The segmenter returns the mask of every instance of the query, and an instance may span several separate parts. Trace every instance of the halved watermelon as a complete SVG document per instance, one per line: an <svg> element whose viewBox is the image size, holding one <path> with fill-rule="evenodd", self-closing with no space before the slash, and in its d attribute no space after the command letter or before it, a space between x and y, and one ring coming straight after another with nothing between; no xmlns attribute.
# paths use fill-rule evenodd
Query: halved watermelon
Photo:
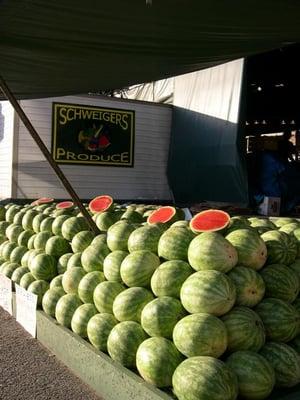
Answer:
<svg viewBox="0 0 300 400"><path fill-rule="evenodd" d="M93 213L101 212L104 211L108 211L111 207L113 203L113 199L111 196L107 195L100 195L102 196L97 196L97 197L90 201L89 206L90 211Z"/></svg>
<svg viewBox="0 0 300 400"><path fill-rule="evenodd" d="M148 216L147 220L148 224L165 223L170 222L176 215L176 208L171 206L164 206L155 210Z"/></svg>
<svg viewBox="0 0 300 400"><path fill-rule="evenodd" d="M56 205L56 209L70 209L74 207L74 203L71 201L63 201L65 202L61 202L57 204Z"/></svg>
<svg viewBox="0 0 300 400"><path fill-rule="evenodd" d="M193 217L190 222L190 226L191 230L195 233L218 231L223 229L229 224L230 220L230 215L222 210L211 209L200 212Z"/></svg>
<svg viewBox="0 0 300 400"><path fill-rule="evenodd" d="M31 205L38 205L51 203L55 200L52 198L51 198L44 197L40 198L32 202Z"/></svg>

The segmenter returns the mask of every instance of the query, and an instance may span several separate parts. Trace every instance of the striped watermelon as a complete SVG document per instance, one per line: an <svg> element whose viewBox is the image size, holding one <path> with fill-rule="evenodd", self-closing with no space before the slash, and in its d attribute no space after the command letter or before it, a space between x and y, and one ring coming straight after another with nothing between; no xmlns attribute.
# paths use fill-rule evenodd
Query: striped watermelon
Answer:
<svg viewBox="0 0 300 400"><path fill-rule="evenodd" d="M156 225L145 225L138 228L133 231L130 235L128 241L128 248L129 252L140 250L147 250L157 254L158 250L158 243L160 238L162 234L162 230Z"/></svg>
<svg viewBox="0 0 300 400"><path fill-rule="evenodd" d="M71 328L73 332L84 338L87 338L87 325L89 321L93 316L97 314L97 310L93 304L87 304L80 305L75 311L72 317L71 324Z"/></svg>
<svg viewBox="0 0 300 400"><path fill-rule="evenodd" d="M21 266L17 268L16 268L12 274L11 279L13 282L19 284L21 279L23 275L31 271L26 267Z"/></svg>
<svg viewBox="0 0 300 400"><path fill-rule="evenodd" d="M174 298L165 296L163 297L157 298L148 303L143 309L141 315L141 324L143 328L149 336L161 336L167 338L172 338L173 329L176 324L186 313L182 306L180 301Z"/></svg>
<svg viewBox="0 0 300 400"><path fill-rule="evenodd" d="M120 269L120 274L123 282L129 287L149 287L150 285L151 278L155 270L159 267L160 263L158 256L151 252L147 250L139 250L131 253L123 260Z"/></svg>
<svg viewBox="0 0 300 400"><path fill-rule="evenodd" d="M196 357L192 357L185 360L176 368L172 380L174 392L178 399L179 400L236 400L238 395L238 385L237 378L233 371L223 362L212 357L206 356L200 356Z"/></svg>
<svg viewBox="0 0 300 400"><path fill-rule="evenodd" d="M28 210L24 215L22 219L22 226L24 230L33 230L33 225L32 227L33 220L36 215L38 215L38 212L34 210Z"/></svg>
<svg viewBox="0 0 300 400"><path fill-rule="evenodd" d="M285 225L288 224L293 223L298 221L294 218L286 217L279 217L281 218L277 218L273 220L274 224L279 228L280 228Z"/></svg>
<svg viewBox="0 0 300 400"><path fill-rule="evenodd" d="M112 359L127 367L136 367L136 353L139 346L147 337L146 333L144 331L139 323L131 321L124 321L114 326L110 333L108 337L107 344L107 349L109 354Z"/></svg>
<svg viewBox="0 0 300 400"><path fill-rule="evenodd" d="M194 239L195 235L189 228L181 227L174 227L166 230L162 235L159 240L158 245L158 255L166 260L178 260L187 261L188 257L188 249L191 241Z"/></svg>
<svg viewBox="0 0 300 400"><path fill-rule="evenodd" d="M113 314L113 304L116 297L120 293L126 289L121 283L117 282L107 281L103 281L97 285L94 291L93 296L93 300L96 307L99 312L104 313L108 313Z"/></svg>
<svg viewBox="0 0 300 400"><path fill-rule="evenodd" d="M128 209L127 207L127 210L122 214L120 219L122 220L126 220L132 223L136 223L138 224L143 222L143 220L144 220L142 215L136 211L132 209Z"/></svg>
<svg viewBox="0 0 300 400"><path fill-rule="evenodd" d="M238 380L239 394L241 397L247 399L260 400L266 399L271 393L275 384L275 373L271 364L262 356L252 351L237 351L228 357L226 361L227 366L236 374Z"/></svg>
<svg viewBox="0 0 300 400"><path fill-rule="evenodd" d="M71 244L72 249L73 253L79 252L83 252L91 243L95 236L93 232L86 230L87 231L82 231L77 233L73 238Z"/></svg>
<svg viewBox="0 0 300 400"><path fill-rule="evenodd" d="M68 215L60 215L55 218L52 224L51 230L52 228L52 233L55 235L62 236L62 226L65 221L71 217Z"/></svg>
<svg viewBox="0 0 300 400"><path fill-rule="evenodd" d="M290 268L284 265L278 264L267 265L261 272L261 275L265 283L266 289L265 293L266 297L278 298L291 304L297 297L299 292L299 282L297 274Z"/></svg>
<svg viewBox="0 0 300 400"><path fill-rule="evenodd" d="M181 287L185 280L194 272L187 262L179 260L175 260L162 263L155 271L151 279L151 288L153 292L157 297L166 296L180 298L180 293Z"/></svg>
<svg viewBox="0 0 300 400"><path fill-rule="evenodd" d="M30 271L31 268L31 264L33 261L34 257L40 254L46 254L41 250L36 250L32 249L31 251L30 249L30 252L28 256L27 263L27 265Z"/></svg>
<svg viewBox="0 0 300 400"><path fill-rule="evenodd" d="M112 281L118 282L122 282L122 279L120 273L121 264L122 262L129 253L121 250L117 250L108 254L105 258L103 264L103 271L105 276L107 280Z"/></svg>
<svg viewBox="0 0 300 400"><path fill-rule="evenodd" d="M15 263L8 262L1 270L1 273L6 276L6 277L11 278L15 270L19 268L20 266L19 264Z"/></svg>
<svg viewBox="0 0 300 400"><path fill-rule="evenodd" d="M55 219L54 217L49 216L42 221L41 220L40 228L40 232L46 232L46 231L51 233L52 235L52 225Z"/></svg>
<svg viewBox="0 0 300 400"><path fill-rule="evenodd" d="M3 246L1 250L1 256L7 261L11 260L10 259L10 256L12 252L17 246L17 244L16 243L12 243L8 241L3 243Z"/></svg>
<svg viewBox="0 0 300 400"><path fill-rule="evenodd" d="M61 230L62 236L67 240L71 241L76 234L81 231L88 230L89 230L89 226L85 218L80 216L78 217L71 217L65 220L62 225Z"/></svg>
<svg viewBox="0 0 300 400"><path fill-rule="evenodd" d="M48 216L44 214L40 213L33 218L32 225L32 229L35 233L39 233L40 231L40 226L43 220L47 218L48 218Z"/></svg>
<svg viewBox="0 0 300 400"><path fill-rule="evenodd" d="M152 337L142 342L138 348L136 355L136 362L137 368L140 374L145 381L160 388L172 386L172 377L175 370L183 358L172 342L162 337Z"/></svg>
<svg viewBox="0 0 300 400"><path fill-rule="evenodd" d="M94 291L97 286L99 283L104 281L105 279L104 274L100 271L92 271L83 276L80 281L78 287L78 295L82 302L85 303L93 303L93 297Z"/></svg>
<svg viewBox="0 0 300 400"><path fill-rule="evenodd" d="M63 290L62 282L63 274L59 274L61 275L58 275L51 280L50 285L50 289L56 288L59 287L57 288L62 288Z"/></svg>
<svg viewBox="0 0 300 400"><path fill-rule="evenodd" d="M110 227L107 232L107 244L110 250L113 251L117 250L128 251L128 240L131 233L135 230L135 226L125 220L121 221L119 221Z"/></svg>
<svg viewBox="0 0 300 400"><path fill-rule="evenodd" d="M97 314L92 317L89 321L87 327L87 332L88 338L92 345L96 348L101 351L107 352L107 340L110 333L113 328L118 322L113 315L106 313L100 313L102 314Z"/></svg>
<svg viewBox="0 0 300 400"><path fill-rule="evenodd" d="M292 347L295 351L296 350L300 357L300 334L296 336L296 338L289 342L288 345Z"/></svg>
<svg viewBox="0 0 300 400"><path fill-rule="evenodd" d="M57 263L57 270L59 274L63 274L67 269L67 265L69 260L73 255L73 253L67 253L63 255L59 258L59 259Z"/></svg>
<svg viewBox="0 0 300 400"><path fill-rule="evenodd" d="M42 300L44 295L49 288L49 283L44 280L36 280L30 284L27 289L27 291L37 295L37 305L40 307L42 304Z"/></svg>
<svg viewBox="0 0 300 400"><path fill-rule="evenodd" d="M45 248L45 253L54 257L58 258L67 253L70 251L70 247L69 242L65 239L59 236L51 236L47 241Z"/></svg>
<svg viewBox="0 0 300 400"><path fill-rule="evenodd" d="M81 260L82 266L86 272L96 271L97 270L102 271L103 269L103 264L105 257L109 254L110 250L108 248L105 244L99 245L92 245L92 244L86 248L82 253Z"/></svg>
<svg viewBox="0 0 300 400"><path fill-rule="evenodd" d="M209 313L218 316L225 314L233 307L236 297L236 290L234 285L228 276L218 271L200 271L193 274L183 283L180 294L180 298L183 305L186 310L191 313Z"/></svg>
<svg viewBox="0 0 300 400"><path fill-rule="evenodd" d="M278 299L270 298L266 298L256 307L255 311L259 314L264 324L267 338L270 340L285 342L287 342L295 338L299 330L300 319L300 315L294 306L283 301Z"/></svg>
<svg viewBox="0 0 300 400"><path fill-rule="evenodd" d="M34 234L33 231L29 230L25 230L19 235L18 240L18 245L21 246L26 246L27 248L28 242L30 238Z"/></svg>
<svg viewBox="0 0 300 400"><path fill-rule="evenodd" d="M23 288L27 290L27 289L31 283L35 281L35 279L31 273L29 272L28 272L24 274L20 280L20 284L19 285Z"/></svg>
<svg viewBox="0 0 300 400"><path fill-rule="evenodd" d="M51 317L55 317L55 311L57 303L62 296L66 294L65 293L62 287L57 287L51 288L50 286L50 289L46 291L43 297L42 302L42 307L45 313Z"/></svg>
<svg viewBox="0 0 300 400"><path fill-rule="evenodd" d="M262 238L266 244L268 253L268 261L267 259L268 264L281 264L288 265L292 264L295 260L298 252L297 242L292 239L288 234L274 230L275 231L270 231L265 233L261 235L261 239Z"/></svg>
<svg viewBox="0 0 300 400"><path fill-rule="evenodd" d="M103 232L106 232L110 227L111 226L119 220L120 216L117 212L105 211L106 212L101 212L97 214L96 215L95 222L99 230Z"/></svg>
<svg viewBox="0 0 300 400"><path fill-rule="evenodd" d="M281 387L292 387L300 383L300 358L298 353L290 346L286 344L282 343L268 342L262 349L260 353L271 364L275 371L276 382L276 386Z"/></svg>
<svg viewBox="0 0 300 400"><path fill-rule="evenodd" d="M187 357L202 356L211 356L217 358L221 356L226 350L228 341L226 328L223 322L218 318L212 315L205 313L198 313L196 314L188 315L182 319L175 325L173 333L173 341L178 350Z"/></svg>
<svg viewBox="0 0 300 400"><path fill-rule="evenodd" d="M300 285L300 259L296 259L294 263L290 264L289 267L290 268L297 274L299 281L299 287Z"/></svg>
<svg viewBox="0 0 300 400"><path fill-rule="evenodd" d="M19 235L23 232L23 229L21 225L13 224L12 224L8 226L5 233L7 238L8 238L11 243L17 243Z"/></svg>
<svg viewBox="0 0 300 400"><path fill-rule="evenodd" d="M242 306L253 307L257 305L263 298L265 293L265 284L260 274L253 269L241 266L237 266L230 271L228 275L235 285L236 289L236 305Z"/></svg>
<svg viewBox="0 0 300 400"><path fill-rule="evenodd" d="M9 222L5 221L0 221L0 233L3 235L5 235L6 228L10 225Z"/></svg>
<svg viewBox="0 0 300 400"><path fill-rule="evenodd" d="M247 229L239 229L227 234L226 239L236 248L238 255L238 262L244 266L257 270L262 268L266 262L267 258L267 250L266 246L264 242L257 233L251 230Z"/></svg>
<svg viewBox="0 0 300 400"><path fill-rule="evenodd" d="M133 287L126 290L118 294L114 301L113 306L113 313L117 320L122 321L133 321L140 322L141 318L141 314L142 310L146 304L153 300L153 294L148 290L144 288L140 287Z"/></svg>
<svg viewBox="0 0 300 400"><path fill-rule="evenodd" d="M81 280L85 275L86 273L83 269L78 267L74 267L74 268L69 269L63 274L62 283L63 288L67 294L78 294L78 287Z"/></svg>
<svg viewBox="0 0 300 400"><path fill-rule="evenodd" d="M26 212L25 210L22 210L18 211L15 215L13 219L13 224L23 225L22 224L22 219L23 217Z"/></svg>
<svg viewBox="0 0 300 400"><path fill-rule="evenodd" d="M100 235L95 236L91 243L91 245L101 246L103 244L107 245L107 237L106 233L101 233L103 234L98 234Z"/></svg>
<svg viewBox="0 0 300 400"><path fill-rule="evenodd" d="M297 310L300 314L300 297L298 297L293 303L293 305Z"/></svg>
<svg viewBox="0 0 300 400"><path fill-rule="evenodd" d="M58 323L68 328L71 328L71 321L74 313L78 307L82 304L79 298L76 294L68 294L64 295L58 300L55 311L55 317Z"/></svg>
<svg viewBox="0 0 300 400"><path fill-rule="evenodd" d="M237 264L238 260L237 252L230 242L225 239L220 233L214 232L204 232L193 239L190 244L188 250L188 260L193 269L197 271L204 270L217 270L223 272L227 272L233 268Z"/></svg>
<svg viewBox="0 0 300 400"><path fill-rule="evenodd" d="M288 234L292 234L296 229L300 228L300 226L299 222L291 222L293 223L286 224L279 229L279 231L284 232Z"/></svg>
<svg viewBox="0 0 300 400"><path fill-rule="evenodd" d="M21 260L24 255L27 251L27 248L24 246L18 246L11 252L10 257L10 261L13 262L20 264L21 264Z"/></svg>
<svg viewBox="0 0 300 400"><path fill-rule="evenodd" d="M82 268L82 261L81 263L82 253L80 252L76 253L75 253L70 256L67 262L67 270L72 268L77 267Z"/></svg>
<svg viewBox="0 0 300 400"><path fill-rule="evenodd" d="M258 352L265 343L265 329L262 321L258 314L249 308L245 307L234 307L230 312L222 317L222 320L226 327L228 335L228 350L232 352L244 350L248 350Z"/></svg>
<svg viewBox="0 0 300 400"><path fill-rule="evenodd" d="M29 250L34 249L34 241L37 235L38 234L33 234L29 239L27 245L27 246Z"/></svg>
<svg viewBox="0 0 300 400"><path fill-rule="evenodd" d="M34 237L34 249L44 251L46 246L47 241L52 237L52 233L48 231L38 232Z"/></svg>
<svg viewBox="0 0 300 400"><path fill-rule="evenodd" d="M37 254L33 259L30 264L30 271L35 278L35 279L49 281L54 278L57 274L56 263L57 265L55 258L49 255L45 254Z"/></svg>

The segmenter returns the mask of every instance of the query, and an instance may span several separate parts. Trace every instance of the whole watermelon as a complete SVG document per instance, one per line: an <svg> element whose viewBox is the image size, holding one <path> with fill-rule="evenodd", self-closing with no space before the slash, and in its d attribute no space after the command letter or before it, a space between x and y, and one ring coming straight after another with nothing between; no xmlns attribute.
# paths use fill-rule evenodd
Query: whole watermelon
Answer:
<svg viewBox="0 0 300 400"><path fill-rule="evenodd" d="M142 342L138 348L136 355L136 363L138 371L145 381L160 388L172 386L172 377L175 370L183 358L171 341L161 337L152 337Z"/></svg>
<svg viewBox="0 0 300 400"><path fill-rule="evenodd" d="M57 275L56 262L55 258L49 255L45 254L37 254L33 259L30 264L30 271L35 278L35 279L49 281L55 277Z"/></svg>
<svg viewBox="0 0 300 400"><path fill-rule="evenodd" d="M94 291L93 296L93 300L96 307L99 312L104 313L108 313L113 314L113 304L116 297L120 293L126 289L122 284L118 282L107 281L103 281L97 285Z"/></svg>
<svg viewBox="0 0 300 400"><path fill-rule="evenodd" d="M212 315L205 313L198 313L196 314L189 315L183 318L175 325L173 333L173 341L178 350L187 357L202 356L211 356L217 358L221 356L226 350L228 341L226 328L223 322L218 318Z"/></svg>
<svg viewBox="0 0 300 400"><path fill-rule="evenodd" d="M15 270L17 270L20 266L19 264L15 263L8 262L2 269L1 272L4 275L9 278L11 278Z"/></svg>
<svg viewBox="0 0 300 400"><path fill-rule="evenodd" d="M30 272L28 272L24 274L20 280L20 284L19 285L23 288L27 290L30 284L36 280Z"/></svg>
<svg viewBox="0 0 300 400"><path fill-rule="evenodd" d="M293 223L286 224L281 227L280 227L279 231L284 232L288 234L292 234L295 230L300 228L300 226L299 222L291 222Z"/></svg>
<svg viewBox="0 0 300 400"><path fill-rule="evenodd" d="M281 264L288 265L292 264L295 260L298 252L297 242L292 239L288 234L275 230L269 231L261 235L261 237L264 241L267 247L268 257L268 261L267 259L268 264Z"/></svg>
<svg viewBox="0 0 300 400"><path fill-rule="evenodd" d="M107 235L105 233L101 233L103 234L100 234L94 237L94 238L91 243L91 245L101 246L103 244L107 244Z"/></svg>
<svg viewBox="0 0 300 400"><path fill-rule="evenodd" d="M139 346L147 337L146 333L144 331L139 323L132 321L124 321L114 326L110 333L108 337L107 344L107 349L110 356L113 360L118 362L124 366L129 367L136 367L136 353Z"/></svg>
<svg viewBox="0 0 300 400"><path fill-rule="evenodd" d="M78 296L78 287L80 283L80 282L85 275L86 273L83 269L78 267L74 267L74 268L69 269L63 274L62 283L63 288L67 294L77 294Z"/></svg>
<svg viewBox="0 0 300 400"><path fill-rule="evenodd" d="M234 285L228 276L218 271L199 271L189 276L183 284L181 289L180 296L181 301L185 309L190 313L209 313L218 316L225 314L233 307L236 297L236 290Z"/></svg>
<svg viewBox="0 0 300 400"><path fill-rule="evenodd" d="M61 230L62 235L66 240L71 241L76 234L81 231L89 230L89 226L85 218L83 217L70 217L64 221L62 225Z"/></svg>
<svg viewBox="0 0 300 400"><path fill-rule="evenodd" d="M188 260L193 269L197 271L210 270L215 270L223 272L227 272L233 268L237 264L238 260L237 252L230 242L225 239L220 233L214 232L204 232L193 239L190 243L188 250Z"/></svg>
<svg viewBox="0 0 300 400"><path fill-rule="evenodd" d="M62 236L62 226L65 221L71 217L68 215L62 215L55 218L52 224L52 231L54 235Z"/></svg>
<svg viewBox="0 0 300 400"><path fill-rule="evenodd" d="M259 235L259 234L251 230L247 229L239 229L227 234L226 239L236 248L238 255L238 262L242 265L253 269L258 270L262 268L266 262L267 258L267 249L266 245Z"/></svg>
<svg viewBox="0 0 300 400"><path fill-rule="evenodd" d="M111 226L116 222L118 221L119 217L118 213L111 211L106 211L104 212L100 212L100 213L96 215L95 222L99 230L103 232L106 232L109 228Z"/></svg>
<svg viewBox="0 0 300 400"><path fill-rule="evenodd" d="M54 257L58 258L65 254L66 253L70 252L70 247L69 242L65 239L59 236L53 236L48 239L46 243L45 249L45 253Z"/></svg>
<svg viewBox="0 0 300 400"><path fill-rule="evenodd" d="M25 230L19 235L18 240L18 245L21 246L26 246L27 248L28 242L30 238L34 234L33 231L29 230Z"/></svg>
<svg viewBox="0 0 300 400"><path fill-rule="evenodd" d="M15 243L8 242L4 242L3 245L1 253L1 256L7 261L11 260L10 259L10 256L12 252L17 246L17 244Z"/></svg>
<svg viewBox="0 0 300 400"><path fill-rule="evenodd" d="M13 282L19 284L21 279L23 275L31 271L26 267L21 266L17 268L16 268L12 274L11 279Z"/></svg>
<svg viewBox="0 0 300 400"><path fill-rule="evenodd" d="M73 332L84 338L88 337L87 336L87 325L89 321L93 316L97 314L97 310L93 304L87 304L89 303L81 305L75 310L75 311L72 317L71 324L71 328Z"/></svg>
<svg viewBox="0 0 300 400"><path fill-rule="evenodd" d="M87 325L87 332L88 338L92 345L96 348L101 351L107 352L107 343L108 337L110 333L114 326L118 324L118 322L114 316L110 314L106 313L100 313L102 314L97 314L92 317L89 321Z"/></svg>
<svg viewBox="0 0 300 400"><path fill-rule="evenodd" d="M62 282L63 274L59 274L61 275L58 275L51 280L50 285L50 289L57 288L55 287L62 288L63 290Z"/></svg>
<svg viewBox="0 0 300 400"><path fill-rule="evenodd" d="M227 357L226 363L231 370L236 374L238 380L239 394L242 398L253 400L262 400L267 398L271 393L275 384L275 373L271 364L262 356L252 351L238 351Z"/></svg>
<svg viewBox="0 0 300 400"><path fill-rule="evenodd" d="M296 259L294 263L290 264L289 267L290 268L297 274L299 282L299 288L300 286L300 259Z"/></svg>
<svg viewBox="0 0 300 400"><path fill-rule="evenodd" d="M194 239L195 235L189 228L183 227L173 227L166 230L162 235L159 240L158 245L158 255L164 259L169 261L174 260L178 260L187 261L188 257L188 249L191 242Z"/></svg>
<svg viewBox="0 0 300 400"><path fill-rule="evenodd" d="M197 357L192 357L185 360L176 368L172 380L174 392L179 400L236 400L238 395L238 385L237 378L233 371L223 362L212 357L206 356L199 356Z"/></svg>
<svg viewBox="0 0 300 400"><path fill-rule="evenodd" d="M94 272L90 272L83 276L79 283L78 288L78 295L82 302L85 303L93 303L93 297L94 291L97 286L99 283L104 281L105 279L104 274L100 271L92 271Z"/></svg>
<svg viewBox="0 0 300 400"><path fill-rule="evenodd" d="M10 256L10 260L11 262L15 262L19 264L21 264L21 260L24 255L27 251L27 248L24 246L18 246L11 252Z"/></svg>
<svg viewBox="0 0 300 400"><path fill-rule="evenodd" d="M112 281L118 282L122 282L122 279L120 274L120 270L122 262L129 253L121 250L117 250L108 254L105 258L103 264L103 271L105 276L107 280Z"/></svg>
<svg viewBox="0 0 300 400"><path fill-rule="evenodd" d="M45 313L51 317L55 317L55 311L57 303L61 297L65 295L65 293L62 287L56 287L52 288L50 287L45 293L42 299L42 307Z"/></svg>
<svg viewBox="0 0 300 400"><path fill-rule="evenodd" d="M292 223L297 222L294 218L286 217L283 217L279 218L275 218L273 221L276 226L276 227L280 228L285 225L288 224Z"/></svg>
<svg viewBox="0 0 300 400"><path fill-rule="evenodd" d="M55 219L54 217L49 216L43 220L40 225L40 232L46 232L46 231L51 233L52 235L52 225Z"/></svg>
<svg viewBox="0 0 300 400"><path fill-rule="evenodd" d="M38 212L34 210L28 210L24 215L22 219L22 226L24 230L33 230L33 225L32 225L34 217L39 214L38 213Z"/></svg>
<svg viewBox="0 0 300 400"><path fill-rule="evenodd" d="M95 236L93 232L86 230L87 231L82 231L77 233L73 238L71 244L72 249L73 253L79 252L83 252L91 243Z"/></svg>
<svg viewBox="0 0 300 400"><path fill-rule="evenodd" d="M292 387L300 383L300 358L298 353L290 346L284 343L268 342L261 350L260 354L271 364L275 371L276 382L276 386L281 387Z"/></svg>
<svg viewBox="0 0 300 400"><path fill-rule="evenodd" d="M46 246L46 244L49 238L51 238L52 234L51 232L47 231L37 233L34 237L34 249L44 251Z"/></svg>
<svg viewBox="0 0 300 400"><path fill-rule="evenodd" d="M256 352L258 352L265 343L265 329L261 318L252 309L245 307L234 307L231 311L223 316L222 321L224 322L228 335L228 352L234 352L244 350L250 350Z"/></svg>
<svg viewBox="0 0 300 400"><path fill-rule="evenodd" d="M79 298L76 294L68 294L64 295L58 300L55 311L55 317L58 323L68 328L71 328L71 321L74 313L78 307L82 304Z"/></svg>
<svg viewBox="0 0 300 400"><path fill-rule="evenodd" d="M73 255L73 253L67 253L63 255L59 258L59 259L57 263L57 270L59 274L63 274L67 269L67 265L69 260Z"/></svg>
<svg viewBox="0 0 300 400"><path fill-rule="evenodd" d="M105 257L109 254L110 250L108 248L105 244L99 245L92 245L92 244L86 248L83 252L81 258L82 265L85 271L88 272L95 271L97 270L102 271L103 269L103 264Z"/></svg>
<svg viewBox="0 0 300 400"><path fill-rule="evenodd" d="M157 254L158 250L158 243L160 238L162 234L162 230L158 226L154 225L145 225L138 228L133 231L130 235L128 241L128 248L129 252L140 250L147 250Z"/></svg>
<svg viewBox="0 0 300 400"><path fill-rule="evenodd" d="M150 302L154 298L152 293L148 290L144 288L138 287L132 287L134 288L129 288L118 294L115 299L113 305L113 313L117 320L122 321L131 321L140 322L141 318L141 314L142 310L146 304Z"/></svg>
<svg viewBox="0 0 300 400"><path fill-rule="evenodd" d="M12 224L8 226L5 233L7 238L8 238L11 243L17 243L19 235L23 232L23 229L21 225L16 224Z"/></svg>
<svg viewBox="0 0 300 400"><path fill-rule="evenodd" d="M49 288L49 283L44 280L36 280L30 284L27 289L27 291L37 295L37 305L40 306L42 305L42 300L44 295Z"/></svg>
<svg viewBox="0 0 300 400"><path fill-rule="evenodd" d="M119 221L111 226L108 230L107 233L107 244L110 250L113 251L117 250L128 251L128 240L131 233L135 230L135 226L125 220L121 221Z"/></svg>
<svg viewBox="0 0 300 400"><path fill-rule="evenodd" d="M43 220L47 218L48 218L47 215L40 213L33 218L32 225L32 229L35 233L39 233L40 231L40 226Z"/></svg>
<svg viewBox="0 0 300 400"><path fill-rule="evenodd" d="M73 254L68 258L67 265L67 270L72 268L77 267L82 268L81 257L82 259L82 253L78 252Z"/></svg>
<svg viewBox="0 0 300 400"><path fill-rule="evenodd" d="M228 274L229 277L233 282L236 288L236 305L242 306L253 307L257 305L263 298L265 293L265 285L264 281L259 273L252 269L242 266L237 266L231 270Z"/></svg>

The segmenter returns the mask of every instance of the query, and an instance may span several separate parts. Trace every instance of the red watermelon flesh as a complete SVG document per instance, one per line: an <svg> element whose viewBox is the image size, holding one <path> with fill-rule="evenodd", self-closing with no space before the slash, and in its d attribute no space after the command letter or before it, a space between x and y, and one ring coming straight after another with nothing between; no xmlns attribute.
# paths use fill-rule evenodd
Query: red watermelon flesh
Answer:
<svg viewBox="0 0 300 400"><path fill-rule="evenodd" d="M90 201L89 206L90 211L93 213L101 212L102 211L106 211L110 208L113 203L113 200L111 196L105 195L100 195L102 196L97 196L97 197Z"/></svg>
<svg viewBox="0 0 300 400"><path fill-rule="evenodd" d="M51 203L55 200L52 198L51 198L44 197L40 198L31 203L31 205L38 205Z"/></svg>
<svg viewBox="0 0 300 400"><path fill-rule="evenodd" d="M230 220L230 215L222 210L216 210L212 209L210 210L206 210L201 212L197 214L191 219L190 224L190 228L195 232L199 232L216 231L220 230L224 228L229 224Z"/></svg>
<svg viewBox="0 0 300 400"><path fill-rule="evenodd" d="M147 220L148 224L163 223L169 222L176 214L176 210L174 207L168 206L163 206L153 211L150 215Z"/></svg>
<svg viewBox="0 0 300 400"><path fill-rule="evenodd" d="M61 202L56 205L56 208L59 209L67 209L72 208L74 207L74 203L71 201L63 201L65 202Z"/></svg>

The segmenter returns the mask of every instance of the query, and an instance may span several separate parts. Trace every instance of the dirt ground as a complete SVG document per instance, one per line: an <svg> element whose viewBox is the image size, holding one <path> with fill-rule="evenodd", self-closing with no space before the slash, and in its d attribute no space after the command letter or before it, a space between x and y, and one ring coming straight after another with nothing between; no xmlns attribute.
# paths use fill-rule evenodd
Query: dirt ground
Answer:
<svg viewBox="0 0 300 400"><path fill-rule="evenodd" d="M38 341L34 339L7 313L0 306L0 400L90 400L102 400L78 378L74 375L53 355L46 350Z"/></svg>

